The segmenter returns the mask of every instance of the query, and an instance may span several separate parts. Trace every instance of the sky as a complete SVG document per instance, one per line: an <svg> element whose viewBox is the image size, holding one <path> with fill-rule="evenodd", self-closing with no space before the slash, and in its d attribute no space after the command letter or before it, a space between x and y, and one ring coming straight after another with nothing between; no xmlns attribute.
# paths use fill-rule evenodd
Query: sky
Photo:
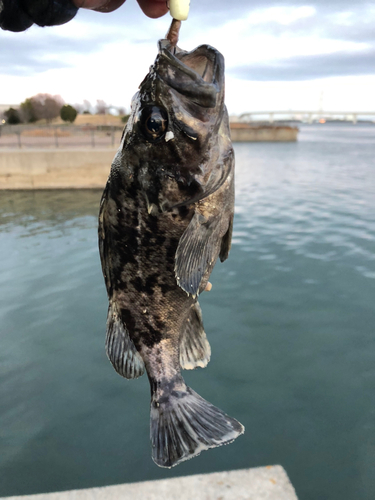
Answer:
<svg viewBox="0 0 375 500"><path fill-rule="evenodd" d="M375 111L375 3L359 0L261 0L191 0L189 19L182 23L179 46L185 50L191 50L201 44L210 44L222 52L226 63L226 102L230 115L259 111L295 110L358 111ZM109 14L80 10L74 20L62 26L43 28L34 26L22 33L0 32L0 104L16 104L38 93L59 94L69 104L81 103L85 99L95 104L97 99L103 99L107 104L129 108L131 99L157 55L157 41L167 32L171 19L168 14L160 19L149 19L143 14L135 0L128 0L121 8Z"/></svg>

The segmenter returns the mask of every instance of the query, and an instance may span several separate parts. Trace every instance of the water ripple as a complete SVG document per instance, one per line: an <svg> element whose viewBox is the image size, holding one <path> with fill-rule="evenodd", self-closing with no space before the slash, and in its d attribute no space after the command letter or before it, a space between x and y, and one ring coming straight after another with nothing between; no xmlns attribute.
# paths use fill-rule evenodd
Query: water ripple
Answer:
<svg viewBox="0 0 375 500"><path fill-rule="evenodd" d="M236 144L237 186L233 242L230 258L223 264L218 263L212 275L213 291L200 297L207 334L212 347L212 358L208 368L183 374L191 386L245 424L246 434L229 447L222 447L185 464L183 470L157 470L149 458L147 378L128 383L113 373L104 353L105 322L107 301L97 250L97 217L100 191L2 192L0 203L0 314L1 322L0 377L0 438L3 444L0 455L0 495L24 494L144 480L254 466L264 463L283 463L300 497L367 500L373 497L373 474L375 459L371 444L375 433L373 400L375 381L374 305L375 301L375 127L302 127L299 143Z"/></svg>

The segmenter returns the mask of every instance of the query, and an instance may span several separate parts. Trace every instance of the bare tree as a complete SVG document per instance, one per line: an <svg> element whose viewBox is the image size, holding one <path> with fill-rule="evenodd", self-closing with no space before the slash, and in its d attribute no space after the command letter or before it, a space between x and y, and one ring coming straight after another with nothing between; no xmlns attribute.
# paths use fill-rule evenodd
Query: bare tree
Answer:
<svg viewBox="0 0 375 500"><path fill-rule="evenodd" d="M50 123L52 119L59 116L61 107L64 105L64 101L59 94L54 96L48 94L44 94L40 93L30 98L32 106L36 119L46 119L47 122Z"/></svg>
<svg viewBox="0 0 375 500"><path fill-rule="evenodd" d="M84 110L83 108L83 113L91 114L91 105L90 101L89 101L85 99L83 101Z"/></svg>
<svg viewBox="0 0 375 500"><path fill-rule="evenodd" d="M56 99L57 96L54 97L50 96L52 97L47 97L44 102L45 112L45 117L47 121L47 122L51 122L53 118L58 117L60 113L61 108L64 104L64 101L61 99Z"/></svg>
<svg viewBox="0 0 375 500"><path fill-rule="evenodd" d="M74 107L76 110L78 114L82 114L83 113L85 108L84 104L79 103L75 103L74 106Z"/></svg>
<svg viewBox="0 0 375 500"><path fill-rule="evenodd" d="M106 114L107 111L109 107L105 102L105 101L99 99L97 102L96 106L97 114Z"/></svg>

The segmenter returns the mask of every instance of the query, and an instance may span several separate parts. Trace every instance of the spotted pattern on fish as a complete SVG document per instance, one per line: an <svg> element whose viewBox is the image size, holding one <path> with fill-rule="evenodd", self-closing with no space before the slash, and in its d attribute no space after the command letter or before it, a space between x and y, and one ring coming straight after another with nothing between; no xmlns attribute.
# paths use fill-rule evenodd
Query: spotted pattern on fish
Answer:
<svg viewBox="0 0 375 500"><path fill-rule="evenodd" d="M107 326L107 354L115 369L126 378L136 377L147 371L151 389L151 436L153 460L160 466L170 467L198 454L203 450L230 442L243 432L242 425L200 397L186 385L180 373L181 368L190 369L208 364L211 351L204 330L197 297L206 287L208 279L218 257L224 261L229 254L234 210L234 156L230 138L228 117L224 102L224 63L221 54L210 46L202 46L189 53L169 46L167 41L161 41L157 58L132 102L132 110L102 198L99 219L99 242L101 259L110 305Z"/></svg>

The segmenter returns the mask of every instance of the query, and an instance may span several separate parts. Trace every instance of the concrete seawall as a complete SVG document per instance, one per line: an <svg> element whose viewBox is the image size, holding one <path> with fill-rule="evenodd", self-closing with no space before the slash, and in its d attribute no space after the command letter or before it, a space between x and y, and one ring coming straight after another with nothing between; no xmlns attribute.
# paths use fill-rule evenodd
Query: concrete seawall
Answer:
<svg viewBox="0 0 375 500"><path fill-rule="evenodd" d="M94 150L63 149L59 150L0 150L0 189L37 189L104 188L116 150L114 149Z"/></svg>
<svg viewBox="0 0 375 500"><path fill-rule="evenodd" d="M100 149L62 149L0 149L0 190L7 189L63 189L104 188L116 150L112 148ZM243 123L232 123L231 128L232 142L251 142L274 141L279 142L296 141L298 132L297 127L279 126L260 126Z"/></svg>
<svg viewBox="0 0 375 500"><path fill-rule="evenodd" d="M285 126L259 125L244 123L231 123L231 134L232 142L293 142L297 141L299 129L297 127Z"/></svg>
<svg viewBox="0 0 375 500"><path fill-rule="evenodd" d="M104 487L34 495L7 497L2 500L148 500L291 500L298 500L294 489L284 469L279 465L249 469L189 476L153 481L149 481Z"/></svg>

